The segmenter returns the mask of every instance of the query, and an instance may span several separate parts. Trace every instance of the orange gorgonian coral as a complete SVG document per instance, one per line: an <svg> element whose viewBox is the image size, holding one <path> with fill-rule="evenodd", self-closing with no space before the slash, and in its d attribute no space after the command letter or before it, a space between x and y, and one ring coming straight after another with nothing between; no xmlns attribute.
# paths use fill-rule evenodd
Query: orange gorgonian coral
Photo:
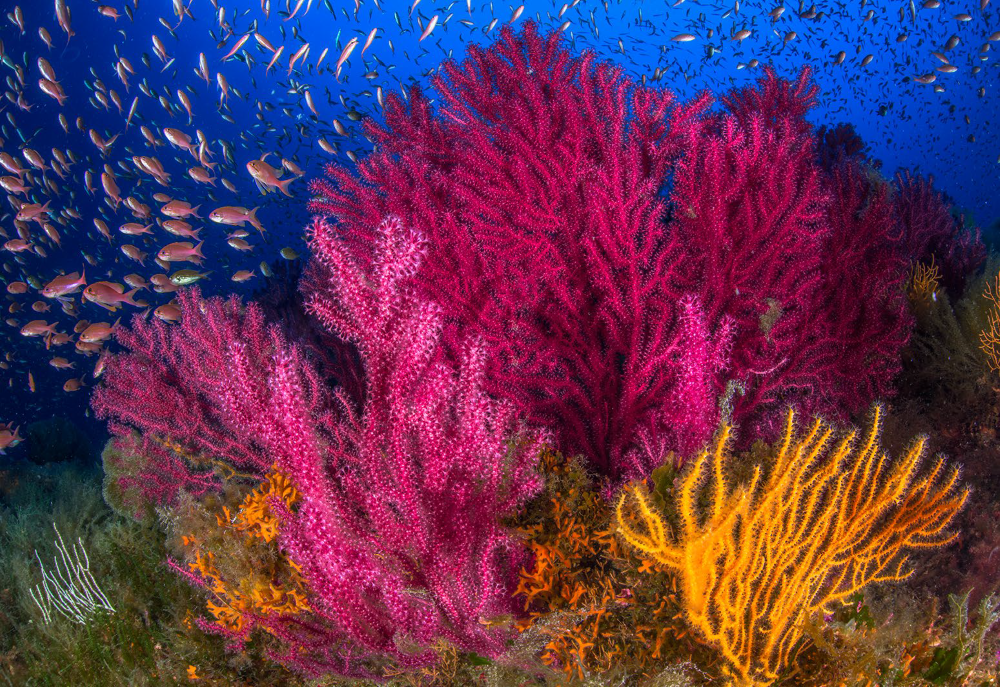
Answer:
<svg viewBox="0 0 1000 687"><path fill-rule="evenodd" d="M910 282L910 297L913 302L926 302L935 298L940 285L941 274L932 255L930 264L918 263L914 266Z"/></svg>
<svg viewBox="0 0 1000 687"><path fill-rule="evenodd" d="M993 304L988 316L988 329L984 329L980 334L981 349L987 356L990 369L994 371L1000 371L1000 274L992 285L988 283L983 296Z"/></svg>
<svg viewBox="0 0 1000 687"><path fill-rule="evenodd" d="M274 467L265 480L250 494L246 496L236 515L231 516L228 508L223 508L225 519L217 515L219 526L230 526L237 530L246 532L250 536L259 538L266 542L272 542L278 535L278 519L270 510L268 499L275 496L289 508L300 499L300 495L289 478Z"/></svg>
<svg viewBox="0 0 1000 687"><path fill-rule="evenodd" d="M704 449L681 480L678 497L681 527L676 537L668 536L663 518L651 508L644 487L635 484L621 495L615 512L619 531L627 542L664 565L677 571L682 581L683 605L688 622L726 657L732 685L767 685L797 656L804 618L827 610L872 583L907 578L905 550L941 546L954 538L943 531L967 499L967 491L956 492L957 469L947 474L941 457L924 477L916 476L926 439L916 440L902 461L891 461L878 444L881 408L876 408L871 429L856 451L854 431L829 452L832 429L817 418L803 435L797 434L793 410L789 410L777 455L765 478L759 465L747 485L733 487L726 465L730 426L723 426L712 449ZM628 522L623 507L632 494L646 532L640 532ZM699 507L699 497L707 497L707 506Z"/></svg>
<svg viewBox="0 0 1000 687"><path fill-rule="evenodd" d="M677 616L676 590L676 580L656 579L644 573L664 570L651 559L637 559L615 535L612 508L599 496L580 464L549 448L541 453L541 471L549 477L549 492L528 523L519 523L518 529L534 554L534 564L521 570L517 594L529 616L516 623L521 633L555 613L568 614L570 626L559 623L542 631L549 638L539 657L544 664L562 671L568 679L582 679L625 667L630 670L658 672L657 666L677 655L689 656L690 639L680 642L689 631ZM667 599L660 595L665 586Z"/></svg>

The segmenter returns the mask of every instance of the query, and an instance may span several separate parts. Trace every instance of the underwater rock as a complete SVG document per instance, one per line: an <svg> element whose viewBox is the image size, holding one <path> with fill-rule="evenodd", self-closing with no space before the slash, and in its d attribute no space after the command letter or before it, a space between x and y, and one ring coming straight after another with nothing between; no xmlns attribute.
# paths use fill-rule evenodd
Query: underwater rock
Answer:
<svg viewBox="0 0 1000 687"><path fill-rule="evenodd" d="M44 465L49 463L75 461L91 462L93 458L93 448L89 439L80 427L65 417L54 417L29 424L24 432L28 460L38 465Z"/></svg>

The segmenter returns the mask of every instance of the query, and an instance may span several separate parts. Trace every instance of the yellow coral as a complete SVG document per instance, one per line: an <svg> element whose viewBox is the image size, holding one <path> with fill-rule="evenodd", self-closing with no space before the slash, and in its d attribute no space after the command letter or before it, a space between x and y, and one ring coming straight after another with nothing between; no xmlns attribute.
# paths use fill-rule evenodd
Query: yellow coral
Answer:
<svg viewBox="0 0 1000 687"><path fill-rule="evenodd" d="M981 349L987 356L990 369L994 371L1000 371L1000 275L998 275L996 285L987 284L986 291L982 295L993 304L988 316L988 330L983 330L980 335Z"/></svg>
<svg viewBox="0 0 1000 687"><path fill-rule="evenodd" d="M804 618L824 611L871 583L906 578L904 549L944 545L954 538L943 531L967 499L967 490L956 494L957 469L945 477L942 458L926 476L914 481L926 441L916 441L903 460L892 464L878 444L880 407L860 449L854 452L855 431L826 456L832 430L818 419L803 436L797 436L793 413L790 409L774 465L765 480L758 465L748 485L733 489L726 468L726 444L732 428L723 425L713 449L703 449L682 480L679 493L680 533L673 542L661 516L651 509L645 488L640 484L626 489L617 503L616 522L625 541L677 572L682 582L682 602L688 622L719 649L729 663L732 684L767 685L796 657ZM646 531L642 534L626 523L624 505L629 494L633 495ZM705 511L696 507L703 485L708 490Z"/></svg>
<svg viewBox="0 0 1000 687"><path fill-rule="evenodd" d="M930 265L919 263L915 265L911 279L910 296L912 300L926 302L934 298L939 287L941 275L932 255Z"/></svg>

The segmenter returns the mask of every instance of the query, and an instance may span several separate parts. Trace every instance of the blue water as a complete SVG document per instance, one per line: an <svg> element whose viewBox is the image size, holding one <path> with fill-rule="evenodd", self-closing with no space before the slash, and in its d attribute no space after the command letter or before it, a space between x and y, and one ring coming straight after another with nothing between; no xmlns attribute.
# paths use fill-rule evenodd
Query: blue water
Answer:
<svg viewBox="0 0 1000 687"><path fill-rule="evenodd" d="M226 227L203 221L205 265L213 277L201 284L208 293L253 293L263 278L237 285L228 279L233 272L280 260L279 249L288 246L307 258L302 229L306 222L307 179L320 174L325 162L350 165L347 150L363 156L368 144L348 110L379 117L375 86L396 94L414 82L425 86L444 57L461 59L468 43L488 44L517 11L518 4L420 1L417 5L387 0L358 2L303 2L294 19L284 20L295 6L274 0L267 20L259 2L226 2L222 29L218 10L207 0L194 0L180 23L168 2L142 1L130 22L120 3L118 21L102 16L91 2L68 0L75 34L69 41L55 19L53 2L21 2L25 32L6 19L0 25L8 89L21 90L11 64L24 67L26 112L5 98L0 116L3 150L16 156L26 146L50 160L52 148L72 151L78 159L64 182L50 173L60 193L34 192L32 201L50 200L52 209L75 208L82 218L59 226L62 248L42 244L48 256L0 252L0 283L34 277L42 284L85 266L89 280L121 281L124 274L163 272L151 262L159 247L179 239L156 227L153 237L124 237L116 228L133 217L123 206L114 212L105 204L99 176L104 162L114 167L123 198L130 193L157 210L152 194L162 191L201 207L201 215L220 205L261 206L259 216L268 231L264 242L249 225L254 252L242 254L225 245ZM1000 212L999 56L987 37L1000 30L999 4L947 3L936 9L882 2L824 3L810 19L809 7L788 4L777 22L769 16L778 2L686 2L674 6L661 2L578 2L561 13L562 2L527 2L514 24L534 19L545 31L569 22L563 33L576 50L592 49L637 79L662 71L658 84L687 99L706 88L717 93L755 81L766 64L788 78L809 64L822 93L810 119L817 124L852 123L888 176L901 167L929 175L991 240ZM103 429L86 415L95 357L77 355L70 344L47 352L41 339L21 337L18 329L30 319L58 320L61 331L71 332L75 320L57 310L36 314L27 309L36 297L18 296L26 310L9 315L18 325L0 324L0 354L9 357L9 369L0 371L0 421L21 425L60 414L83 426L100 446ZM235 183L238 194L191 181L184 171L195 163L189 154L167 145L152 151L139 132L144 124L163 139L162 127L176 127L194 138L199 129L209 141L217 175ZM294 198L258 192L244 166L271 150L273 166L284 156L307 173L289 187ZM131 155L156 155L173 177L165 189L143 173L130 180ZM49 60L68 98L62 107L39 90L38 56ZM236 59L219 61L256 24L256 30L284 54L268 74L264 73L271 54L251 36ZM118 93L124 112L92 106L96 78ZM111 314L87 302L79 315L90 321L129 320L134 308ZM131 242L150 254L144 269L121 255L119 246ZM220 116L217 72L241 95L229 93L227 121ZM89 128L107 138L121 133L105 160L89 139ZM135 67L128 91L115 74L116 51ZM360 42L336 80L333 71L343 48L352 37ZM138 91L142 81L172 103L173 113ZM173 62L167 69L153 51L152 35L159 36ZM289 76L288 58L306 41L312 48ZM55 354L76 361L76 370L56 370L47 363ZM190 124L175 91L187 87L194 114ZM209 85L195 74L200 52L205 54L211 79ZM97 216L108 223L115 241L110 244L92 225ZM63 382L82 375L86 386L80 392L64 393ZM943 74L932 51L942 52L958 71ZM140 100L129 130L125 131L125 116L134 96ZM317 144L321 137L339 146L340 154L330 155ZM220 139L231 145L235 167L226 166ZM94 172L95 195L86 193L83 170ZM301 87L310 88L319 116L309 111ZM169 294L143 295L153 307L168 302ZM40 26L50 33L55 48L48 50L37 34ZM16 236L10 211L0 221L10 238ZM360 50L371 28L380 29L362 58ZM435 14L439 22L427 39L417 40ZM934 84L917 84L912 77L935 73ZM334 117L348 129L349 139L336 134ZM683 32L697 37L688 43L670 40ZM68 135L57 121L62 112L70 123ZM951 36L960 38L957 47L942 51ZM314 67L323 49L329 49L320 71ZM740 42L732 38L743 28L752 34ZM34 376L36 391L28 390L28 372ZM954 19L966 11L971 21Z"/></svg>

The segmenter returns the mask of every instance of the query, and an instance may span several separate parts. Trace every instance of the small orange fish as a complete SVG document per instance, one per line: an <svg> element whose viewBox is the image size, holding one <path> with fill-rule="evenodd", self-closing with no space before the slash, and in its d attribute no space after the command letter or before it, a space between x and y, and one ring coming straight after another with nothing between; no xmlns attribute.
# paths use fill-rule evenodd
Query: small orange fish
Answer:
<svg viewBox="0 0 1000 687"><path fill-rule="evenodd" d="M55 9L58 22L60 26L67 35L67 45L68 45L70 38L76 34L72 29L71 24L70 13L65 1L66 0L55 0Z"/></svg>
<svg viewBox="0 0 1000 687"><path fill-rule="evenodd" d="M136 307L141 307L140 303L135 302L133 298L138 289L133 289L126 293L122 284L101 281L93 283L84 289L83 295L85 299L113 312L117 310L122 302Z"/></svg>
<svg viewBox="0 0 1000 687"><path fill-rule="evenodd" d="M19 176L19 177L28 170L20 167L15 159L8 153L4 152L0 152L0 164L8 171Z"/></svg>
<svg viewBox="0 0 1000 687"><path fill-rule="evenodd" d="M106 352L102 352L95 366L92 376L95 379L99 378L102 375L107 363L109 359L109 354Z"/></svg>
<svg viewBox="0 0 1000 687"><path fill-rule="evenodd" d="M63 105L68 96L65 93L59 84L50 80L42 78L44 79L39 79L39 87L45 94L57 100L59 106Z"/></svg>
<svg viewBox="0 0 1000 687"><path fill-rule="evenodd" d="M79 273L74 272L68 275L62 275L51 280L41 291L42 295L47 298L60 298L74 293L86 284L85 268Z"/></svg>
<svg viewBox="0 0 1000 687"><path fill-rule="evenodd" d="M111 337L117 322L113 325L106 322L100 322L89 325L85 330L80 333L80 341L87 343L99 343L105 341Z"/></svg>
<svg viewBox="0 0 1000 687"><path fill-rule="evenodd" d="M199 238L200 229L196 230L189 223L179 219L173 219L169 220L165 220L160 223L163 229L175 235L193 239L197 241Z"/></svg>
<svg viewBox="0 0 1000 687"><path fill-rule="evenodd" d="M74 347L77 352L89 356L102 351L103 343L97 342L90 342L78 340Z"/></svg>
<svg viewBox="0 0 1000 687"><path fill-rule="evenodd" d="M124 254L131 259L144 265L144 260L147 254L135 246L130 244L125 244L120 247L120 249Z"/></svg>
<svg viewBox="0 0 1000 687"><path fill-rule="evenodd" d="M21 206L15 218L19 221L26 221L33 220L41 222L38 218L42 215L50 212L49 207L49 201L45 201L44 205L36 203L26 203Z"/></svg>
<svg viewBox="0 0 1000 687"><path fill-rule="evenodd" d="M4 249L10 252L20 252L28 250L32 247L32 244L22 239L11 239L4 243Z"/></svg>
<svg viewBox="0 0 1000 687"><path fill-rule="evenodd" d="M200 217L197 212L201 205L192 207L189 203L179 200L173 200L159 209L163 214L176 219L182 219L189 216Z"/></svg>
<svg viewBox="0 0 1000 687"><path fill-rule="evenodd" d="M157 255L158 259L168 262L175 262L188 261L200 266L205 256L201 251L204 241L200 241L197 245L193 245L189 242L177 242L169 244L161 249Z"/></svg>
<svg viewBox="0 0 1000 687"><path fill-rule="evenodd" d="M174 128L163 128L164 135L170 143L179 148L186 150L191 153L193 157L197 158L197 154L195 150L190 137L186 134Z"/></svg>
<svg viewBox="0 0 1000 687"><path fill-rule="evenodd" d="M47 46L50 51L53 47L53 45L51 37L48 31L43 27L39 27L38 32L39 36Z"/></svg>
<svg viewBox="0 0 1000 687"><path fill-rule="evenodd" d="M111 175L104 171L101 176L102 185L108 198L114 201L114 207L116 208L121 201L119 188Z"/></svg>
<svg viewBox="0 0 1000 687"><path fill-rule="evenodd" d="M145 226L137 223L126 223L119 226L119 231L124 234L131 235L139 235L152 233L151 229L153 225L149 224Z"/></svg>
<svg viewBox="0 0 1000 687"><path fill-rule="evenodd" d="M439 18L439 17L436 13L428 23L418 41L418 43L420 42L429 36L436 26Z"/></svg>
<svg viewBox="0 0 1000 687"><path fill-rule="evenodd" d="M225 61L234 55L245 43L251 35L249 32L239 39L233 47L226 55L221 58L221 61Z"/></svg>
<svg viewBox="0 0 1000 687"><path fill-rule="evenodd" d="M202 167L193 167L188 169L188 174L192 179L201 183L207 183L214 186L215 184L216 178L210 175L208 171Z"/></svg>
<svg viewBox="0 0 1000 687"><path fill-rule="evenodd" d="M123 279L130 287L137 289L148 289L149 283L140 275L132 273L125 276Z"/></svg>
<svg viewBox="0 0 1000 687"><path fill-rule="evenodd" d="M341 54L336 64L335 71L335 79L339 82L339 75L343 65L349 57L351 53L357 46L359 42L356 37L349 40L343 49Z"/></svg>
<svg viewBox="0 0 1000 687"><path fill-rule="evenodd" d="M248 211L246 208L238 206L226 206L215 209L209 215L210 220L217 223L243 227L245 222L248 222L263 234L264 230L256 216L257 208Z"/></svg>
<svg viewBox="0 0 1000 687"><path fill-rule="evenodd" d="M279 179L281 172L262 160L253 160L247 163L247 168L250 174L257 183L259 188L264 192L268 188L278 188L285 195L291 197L287 189L288 185L298 177L290 177L284 180Z"/></svg>
<svg viewBox="0 0 1000 687"><path fill-rule="evenodd" d="M182 313L179 307L171 303L168 303L160 306L154 310L154 315L161 320L167 322L176 322L180 321Z"/></svg>
<svg viewBox="0 0 1000 687"><path fill-rule="evenodd" d="M55 328L59 324L54 322L50 324L42 320L34 320L23 326L20 331L21 335L28 337L56 334Z"/></svg>

